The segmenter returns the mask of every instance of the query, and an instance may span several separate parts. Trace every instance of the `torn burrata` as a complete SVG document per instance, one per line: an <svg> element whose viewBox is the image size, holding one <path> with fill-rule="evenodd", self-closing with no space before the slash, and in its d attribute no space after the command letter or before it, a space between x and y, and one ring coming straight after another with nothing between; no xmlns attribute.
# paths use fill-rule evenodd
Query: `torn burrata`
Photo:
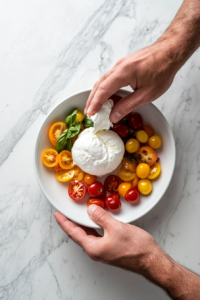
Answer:
<svg viewBox="0 0 200 300"><path fill-rule="evenodd" d="M85 172L93 175L100 176L106 175L116 169L121 162L123 158L124 152L124 146L123 142L119 136L114 132L108 129L113 126L109 118L113 105L113 100L109 100L105 103L104 103L100 111L93 116L90 117L94 123L94 127L91 127L82 131L78 138L75 142L72 149L72 153L73 161Z"/></svg>

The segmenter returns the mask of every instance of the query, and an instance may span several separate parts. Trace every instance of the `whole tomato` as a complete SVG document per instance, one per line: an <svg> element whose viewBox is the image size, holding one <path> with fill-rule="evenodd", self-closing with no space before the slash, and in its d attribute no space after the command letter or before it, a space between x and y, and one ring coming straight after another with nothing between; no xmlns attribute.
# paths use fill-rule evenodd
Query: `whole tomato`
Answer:
<svg viewBox="0 0 200 300"><path fill-rule="evenodd" d="M130 117L129 116L128 124L130 128L136 131L142 129L143 125L143 120L140 114L136 113L132 113Z"/></svg>
<svg viewBox="0 0 200 300"><path fill-rule="evenodd" d="M115 125L113 128L113 131L117 133L122 139L127 137L130 133L130 131L128 127L129 126L127 126L124 124L117 124L119 125Z"/></svg>
<svg viewBox="0 0 200 300"><path fill-rule="evenodd" d="M102 193L103 195L104 189L103 184L97 181L95 181L95 182L88 186L87 190L88 194L92 197L96 197L101 195Z"/></svg>
<svg viewBox="0 0 200 300"><path fill-rule="evenodd" d="M91 197L87 202L87 206L89 206L93 204L94 204L103 208L105 208L105 202L104 201L99 199L95 199Z"/></svg>
<svg viewBox="0 0 200 300"><path fill-rule="evenodd" d="M128 202L133 203L137 202L140 198L140 193L137 188L133 188L129 189L125 195L125 198Z"/></svg>
<svg viewBox="0 0 200 300"><path fill-rule="evenodd" d="M108 209L109 210L112 212L116 212L121 208L121 204L120 199L118 194L110 194L110 195L106 197L106 201L105 202L106 206Z"/></svg>

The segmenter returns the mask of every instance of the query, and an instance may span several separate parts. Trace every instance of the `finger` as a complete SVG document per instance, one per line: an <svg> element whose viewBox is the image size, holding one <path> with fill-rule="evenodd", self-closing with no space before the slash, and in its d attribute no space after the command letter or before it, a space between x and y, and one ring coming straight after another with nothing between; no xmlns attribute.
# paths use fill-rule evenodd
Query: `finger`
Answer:
<svg viewBox="0 0 200 300"><path fill-rule="evenodd" d="M54 215L55 218L58 223L63 230L72 240L78 244L83 247L84 241L84 240L87 236L87 233L81 228L70 221L64 216L58 212L55 212Z"/></svg>
<svg viewBox="0 0 200 300"><path fill-rule="evenodd" d="M99 111L104 103L109 99L109 97L119 90L122 87L124 87L128 85L128 82L119 75L119 73L115 72L114 72L109 76L101 83L99 85L87 111L88 115L93 115Z"/></svg>
<svg viewBox="0 0 200 300"><path fill-rule="evenodd" d="M136 109L137 108L154 100L156 99L151 98L150 92L148 93L147 89L143 88L140 89L126 96L115 105L111 113L110 118L111 122L116 123L129 113Z"/></svg>
<svg viewBox="0 0 200 300"><path fill-rule="evenodd" d="M90 217L93 221L94 222L105 230L109 230L110 227L111 229L113 225L116 221L107 211L100 207L94 204L93 204L88 207L87 211Z"/></svg>

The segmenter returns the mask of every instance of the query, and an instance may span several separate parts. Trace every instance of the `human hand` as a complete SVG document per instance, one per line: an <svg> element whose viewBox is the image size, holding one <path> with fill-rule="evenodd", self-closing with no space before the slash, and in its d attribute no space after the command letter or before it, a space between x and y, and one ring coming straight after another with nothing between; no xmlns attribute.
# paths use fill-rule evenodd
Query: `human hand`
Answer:
<svg viewBox="0 0 200 300"><path fill-rule="evenodd" d="M149 266L150 257L155 253L157 246L152 236L143 230L135 226L129 224L125 224L115 219L105 210L95 205L91 205L88 209L88 214L93 221L104 229L104 236L102 237L93 229L80 226L73 223L61 214L57 212L54 215L56 220L63 230L67 233L70 238L82 247L91 259L132 271L145 275Z"/></svg>
<svg viewBox="0 0 200 300"><path fill-rule="evenodd" d="M166 47L161 43L158 42L153 45L138 51L130 55L119 60L112 69L102 76L102 78L96 82L91 92L86 105L85 114L93 115L100 110L102 105L116 92L122 87L130 85L134 91L125 97L114 106L110 118L113 123L116 123L126 115L138 107L153 101L163 94L170 86L178 69L166 51L164 51Z"/></svg>

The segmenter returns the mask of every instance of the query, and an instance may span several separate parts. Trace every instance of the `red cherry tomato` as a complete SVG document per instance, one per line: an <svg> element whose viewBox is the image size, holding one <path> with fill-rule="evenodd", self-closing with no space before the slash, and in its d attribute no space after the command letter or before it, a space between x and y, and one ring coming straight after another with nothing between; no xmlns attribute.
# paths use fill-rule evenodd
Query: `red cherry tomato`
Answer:
<svg viewBox="0 0 200 300"><path fill-rule="evenodd" d="M90 198L89 199L87 202L87 206L91 206L89 205L95 204L103 208L105 208L105 202L103 200Z"/></svg>
<svg viewBox="0 0 200 300"><path fill-rule="evenodd" d="M140 114L136 113L132 113L130 117L129 116L128 124L130 128L136 131L142 129L143 125L143 120Z"/></svg>
<svg viewBox="0 0 200 300"><path fill-rule="evenodd" d="M105 189L104 189L102 194L96 197L92 197L95 198L105 201L106 197L106 193Z"/></svg>
<svg viewBox="0 0 200 300"><path fill-rule="evenodd" d="M95 197L99 196L103 193L104 189L103 185L101 185L103 184L97 181L96 181L87 187L89 188L87 189L88 193L91 197Z"/></svg>
<svg viewBox="0 0 200 300"><path fill-rule="evenodd" d="M114 105L122 99L122 97L118 95L114 95L116 94L113 95L109 98L112 99L114 103Z"/></svg>
<svg viewBox="0 0 200 300"><path fill-rule="evenodd" d="M116 193L118 190L118 186L123 182L118 176L114 175L109 175L106 179L104 183L104 186L105 190L111 193Z"/></svg>
<svg viewBox="0 0 200 300"><path fill-rule="evenodd" d="M79 181L74 181L70 183L68 189L68 193L71 198L76 201L80 201L81 200L85 197L86 193L86 186L83 182Z"/></svg>
<svg viewBox="0 0 200 300"><path fill-rule="evenodd" d="M128 126L127 126L124 124L117 124L119 125L115 125L113 128L113 131L117 133L121 138L125 138L130 134L130 130L129 130Z"/></svg>
<svg viewBox="0 0 200 300"><path fill-rule="evenodd" d="M128 202L133 203L137 202L140 198L140 193L137 188L132 188L126 193L125 198Z"/></svg>
<svg viewBox="0 0 200 300"><path fill-rule="evenodd" d="M116 212L121 208L121 204L120 199L118 194L110 194L110 195L106 197L106 202L105 200L106 206L108 209L109 210L112 212Z"/></svg>

